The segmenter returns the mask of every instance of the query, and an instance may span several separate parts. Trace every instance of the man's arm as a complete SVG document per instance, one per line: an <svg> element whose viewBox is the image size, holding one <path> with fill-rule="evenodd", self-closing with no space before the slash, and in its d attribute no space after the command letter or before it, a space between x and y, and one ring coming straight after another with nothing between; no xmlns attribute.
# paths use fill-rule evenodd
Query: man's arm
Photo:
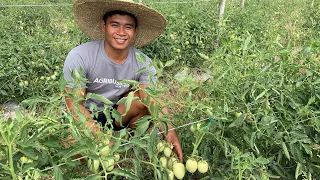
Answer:
<svg viewBox="0 0 320 180"><path fill-rule="evenodd" d="M174 147L174 151L177 155L181 162L183 159L183 154L182 150L181 145L178 138L176 133L172 125L168 124L168 129L173 129L169 131L168 130L168 134L165 138L166 142L171 143ZM148 95L142 91L139 91L139 97L142 99L146 98ZM150 85L144 84L140 84L139 86L141 89L150 87ZM169 111L167 107L165 107L162 110L165 114L169 114ZM164 129L163 126L160 126L160 130L161 132L165 130ZM151 98L151 100L154 104L156 102ZM160 112L160 119L163 115L162 112L161 114Z"/></svg>

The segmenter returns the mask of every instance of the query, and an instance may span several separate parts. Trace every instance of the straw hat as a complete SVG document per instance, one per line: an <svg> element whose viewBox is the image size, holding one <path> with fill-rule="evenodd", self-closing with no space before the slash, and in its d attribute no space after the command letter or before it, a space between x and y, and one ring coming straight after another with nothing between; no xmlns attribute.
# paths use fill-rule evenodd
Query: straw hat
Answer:
<svg viewBox="0 0 320 180"><path fill-rule="evenodd" d="M135 3L131 0L74 0L74 12L76 21L81 31L82 31L94 40L101 40L105 38L103 33L101 29L101 21L105 13L107 12L116 10L128 12L132 14L137 18L138 24L136 31L136 36L134 42L134 46L139 47L146 45L155 39L160 36L166 27L166 21L165 17L155 10L146 6L141 4Z"/></svg>

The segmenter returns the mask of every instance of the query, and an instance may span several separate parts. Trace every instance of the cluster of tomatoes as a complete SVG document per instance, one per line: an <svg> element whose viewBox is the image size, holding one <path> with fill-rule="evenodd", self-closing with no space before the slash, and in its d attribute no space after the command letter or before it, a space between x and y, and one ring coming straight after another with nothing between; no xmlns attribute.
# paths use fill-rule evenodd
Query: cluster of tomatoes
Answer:
<svg viewBox="0 0 320 180"><path fill-rule="evenodd" d="M111 172L114 168L115 163L120 160L120 156L118 153L110 154L109 146L108 145L104 145L104 146L99 147L99 159L88 159L87 164L89 169L93 172L98 173L100 168L100 164L106 171ZM112 157L113 156L115 157Z"/></svg>
<svg viewBox="0 0 320 180"><path fill-rule="evenodd" d="M164 156L160 157L159 161L161 166L165 169L167 169L169 177L169 180L173 180L175 178L174 177L178 179L183 179L186 173L186 170L191 173L195 173L198 170L199 173L206 173L208 170L208 163L204 160L200 160L198 161L194 158L190 158L187 160L185 165L181 162L173 155L172 151L173 147L171 144L167 144L164 142L160 141L157 145L157 149L158 153L163 153Z"/></svg>

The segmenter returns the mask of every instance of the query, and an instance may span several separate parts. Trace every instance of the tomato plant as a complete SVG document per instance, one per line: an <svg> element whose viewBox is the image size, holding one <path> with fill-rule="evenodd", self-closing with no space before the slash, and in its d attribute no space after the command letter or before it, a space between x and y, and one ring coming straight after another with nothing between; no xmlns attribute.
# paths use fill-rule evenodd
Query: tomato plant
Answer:
<svg viewBox="0 0 320 180"><path fill-rule="evenodd" d="M40 7L0 7L1 28L0 63L0 105L11 101L21 103L22 110L16 112L16 118L0 117L1 144L0 149L1 179L38 179L53 176L67 179L96 178L108 178L112 176L123 176L134 179L145 177L152 179L173 179L173 175L177 174L177 178L206 179L319 179L320 125L319 121L320 95L319 81L320 45L319 34L320 4L315 0L313 6L306 0L293 0L288 3L284 0L272 0L266 1L246 0L246 5L243 10L236 1L228 2L222 26L218 28L216 20L218 2L184 3L154 3L150 0L142 2L162 12L168 21L168 27L162 36L141 50L149 55L158 71L158 82L149 89L147 93L157 100L164 98L164 105L149 107L153 115L140 119L136 130L125 130L115 133L110 129L96 138L83 125L84 117L79 113L80 121L75 121L71 114L64 109L63 96L70 95L63 92L65 83L61 79L63 62L67 53L75 46L89 40L79 30L73 19L71 6L46 8ZM177 129L184 153L184 162L178 161L171 148L166 146L157 128L171 122ZM73 157L79 153L92 164L89 168ZM161 118L157 116L166 105L172 113ZM66 142L68 136L72 136L77 142L66 147L61 141ZM109 149L105 140L106 136L116 143ZM187 159L195 159L198 163L195 171L194 162ZM1 114L8 110L0 106ZM189 174L185 175L184 163ZM161 162L168 161L165 167ZM63 0L58 3L70 3ZM22 1L27 4L34 1ZM50 4L54 1L42 1ZM148 104L148 98L142 102ZM2 2L12 4L9 0ZM151 124L151 129L145 130ZM164 135L168 130L166 125Z"/></svg>

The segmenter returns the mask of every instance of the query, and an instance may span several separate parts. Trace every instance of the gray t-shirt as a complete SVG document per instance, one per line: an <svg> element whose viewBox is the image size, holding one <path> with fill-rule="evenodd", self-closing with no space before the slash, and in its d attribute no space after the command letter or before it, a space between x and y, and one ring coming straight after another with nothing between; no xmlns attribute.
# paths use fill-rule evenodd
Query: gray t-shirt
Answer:
<svg viewBox="0 0 320 180"><path fill-rule="evenodd" d="M155 81L155 75L156 71L154 67L150 65L151 59L132 46L129 50L129 53L126 59L122 64L118 64L112 61L107 55L104 49L104 40L99 40L97 41L92 41L78 46L70 51L65 61L63 71L65 80L70 83L66 86L71 88L75 85L72 73L76 70L79 71L83 71L83 78L86 78L89 82L80 84L82 87L86 86L86 93L91 93L100 94L114 103L116 103L125 93L129 91L131 87L130 85L118 82L118 80L135 80L139 82L139 84L149 84L150 76L153 81ZM99 110L105 106L102 102L95 99L89 99L84 106L89 109L91 102L97 105ZM136 53L143 55L146 59L146 63L137 62ZM148 69L138 74L137 71L145 67Z"/></svg>

